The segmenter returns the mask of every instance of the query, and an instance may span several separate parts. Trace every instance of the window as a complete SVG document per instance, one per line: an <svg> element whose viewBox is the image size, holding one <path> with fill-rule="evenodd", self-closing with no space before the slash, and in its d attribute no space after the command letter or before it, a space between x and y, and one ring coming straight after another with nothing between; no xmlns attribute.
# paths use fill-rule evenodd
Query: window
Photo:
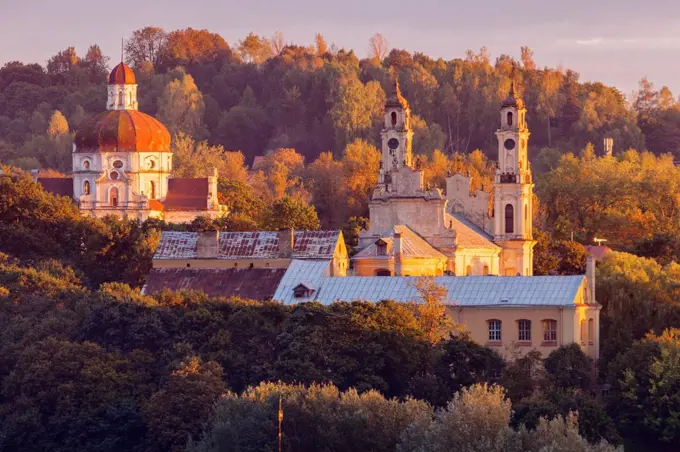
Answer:
<svg viewBox="0 0 680 452"><path fill-rule="evenodd" d="M514 233L514 208L511 204L507 204L505 208L505 233L511 234Z"/></svg>
<svg viewBox="0 0 680 452"><path fill-rule="evenodd" d="M518 341L531 341L531 321L523 319L518 321Z"/></svg>
<svg viewBox="0 0 680 452"><path fill-rule="evenodd" d="M581 319L580 322L580 339L581 343L585 343L586 339L586 323L585 319Z"/></svg>
<svg viewBox="0 0 680 452"><path fill-rule="evenodd" d="M154 181L149 181L148 184L148 198L151 199L156 199L156 194L155 185Z"/></svg>
<svg viewBox="0 0 680 452"><path fill-rule="evenodd" d="M524 217L525 223L528 222L528 208L527 204L525 204L524 213Z"/></svg>
<svg viewBox="0 0 680 452"><path fill-rule="evenodd" d="M117 187L111 187L109 197L110 201L110 205L114 207L118 207L119 201L119 192Z"/></svg>
<svg viewBox="0 0 680 452"><path fill-rule="evenodd" d="M391 271L388 269L380 269L376 271L376 276L391 276Z"/></svg>
<svg viewBox="0 0 680 452"><path fill-rule="evenodd" d="M381 239L376 242L377 254L379 256L386 256L387 254L387 243Z"/></svg>
<svg viewBox="0 0 680 452"><path fill-rule="evenodd" d="M118 91L118 105L121 106L123 105L124 98L124 94L122 89Z"/></svg>
<svg viewBox="0 0 680 452"><path fill-rule="evenodd" d="M119 160L117 160L113 162L113 167L117 169L121 169L124 165L123 161Z"/></svg>
<svg viewBox="0 0 680 452"><path fill-rule="evenodd" d="M396 112L392 112L391 115L391 122L392 126L396 126L397 122L397 116Z"/></svg>
<svg viewBox="0 0 680 452"><path fill-rule="evenodd" d="M591 318L588 321L588 336L589 344L593 344L595 339L594 324L594 320L595 319Z"/></svg>
<svg viewBox="0 0 680 452"><path fill-rule="evenodd" d="M496 342L501 341L501 320L488 320L489 336L489 341L494 341Z"/></svg>
<svg viewBox="0 0 680 452"><path fill-rule="evenodd" d="M543 321L544 341L549 342L557 342L557 320L547 319Z"/></svg>
<svg viewBox="0 0 680 452"><path fill-rule="evenodd" d="M507 124L508 126L512 126L513 124L513 114L512 112L508 112L507 115Z"/></svg>
<svg viewBox="0 0 680 452"><path fill-rule="evenodd" d="M489 273L489 269L488 265L484 265L483 268L483 272L481 273L485 276L487 276Z"/></svg>
<svg viewBox="0 0 680 452"><path fill-rule="evenodd" d="M295 299L296 298L304 298L312 296L314 290L308 287L303 284L300 284L293 289Z"/></svg>
<svg viewBox="0 0 680 452"><path fill-rule="evenodd" d="M90 185L89 181L85 181L83 185L83 194L85 195L89 195L90 193Z"/></svg>
<svg viewBox="0 0 680 452"><path fill-rule="evenodd" d="M88 169L90 168L90 162L88 160L84 160L86 161L83 161L83 168L87 170Z"/></svg>
<svg viewBox="0 0 680 452"><path fill-rule="evenodd" d="M109 175L109 178L112 180L117 180L119 179L119 175L116 171L112 171Z"/></svg>
<svg viewBox="0 0 680 452"><path fill-rule="evenodd" d="M472 272L472 270L471 266L468 265L466 268L466 276L471 276Z"/></svg>

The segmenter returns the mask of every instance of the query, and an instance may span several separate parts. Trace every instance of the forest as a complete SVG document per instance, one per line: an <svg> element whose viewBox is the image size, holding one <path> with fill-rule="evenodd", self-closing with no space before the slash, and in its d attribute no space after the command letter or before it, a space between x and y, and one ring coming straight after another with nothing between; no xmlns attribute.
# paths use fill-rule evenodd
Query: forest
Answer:
<svg viewBox="0 0 680 452"><path fill-rule="evenodd" d="M219 169L219 200L230 209L229 217L213 221L200 218L188 225L84 218L71 200L46 194L26 171L38 168L54 178L70 171L73 136L85 118L105 108L105 84L112 61L93 44L82 57L72 47L59 52L44 65L7 62L0 73L0 450L195 451L276 451L277 404L282 400L284 450L427 451L585 450L672 450L680 441L680 233L680 170L674 163L680 156L680 107L667 87L657 90L644 78L632 99L600 83L580 83L577 72L539 67L526 47L519 62L502 55L492 63L485 48L450 62L392 48L380 34L370 38L371 57L364 59L326 42L320 33L308 46L290 45L281 34L268 38L251 34L230 46L217 33L190 29L171 31L148 27L133 32L126 42L125 59L136 70L141 110L157 117L172 131L176 176L195 177ZM139 293L163 229L276 230L282 228L341 228L350 247L367 223L367 203L378 176L380 126L387 82L396 75L414 114L414 151L429 184L443 188L446 176L453 172L470 173L474 190L492 191L499 103L513 80L528 109L531 162L535 180L535 274L583 274L586 244L603 237L614 251L598 264L597 301L602 304L601 358L595 369L578 347L561 347L540 365L536 356L504 362L495 351L474 343L462 332L452 335L432 331L432 313L392 302L283 305L236 299L211 299L200 293L164 293L150 298ZM614 155L604 155L601 145L604 138L614 138Z"/></svg>

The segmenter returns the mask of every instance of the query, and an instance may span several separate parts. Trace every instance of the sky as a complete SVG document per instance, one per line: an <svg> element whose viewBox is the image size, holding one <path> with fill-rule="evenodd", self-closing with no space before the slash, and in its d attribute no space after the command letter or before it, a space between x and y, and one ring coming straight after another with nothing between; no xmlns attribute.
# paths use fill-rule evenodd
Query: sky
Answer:
<svg viewBox="0 0 680 452"><path fill-rule="evenodd" d="M317 0L240 0L117 0L102 2L87 0L0 0L0 65L16 60L44 64L49 57L72 45L82 55L90 44L97 43L113 62L119 59L121 38L128 38L134 30L149 25L159 26L168 31L190 27L218 32L233 47L250 31L268 37L280 30L288 42L303 45L312 44L315 32L321 32L329 43L354 50L360 58L368 55L368 38L378 32L382 33L390 46L446 59L463 57L467 48L476 51L486 45L493 60L503 53L518 58L521 46L528 45L533 51L537 66L562 67L578 71L581 81L599 81L616 87L628 96L636 88L640 77L647 76L657 88L668 85L677 97L680 93L680 0L575 0L567 1L545 0L349 0L339 1Z"/></svg>

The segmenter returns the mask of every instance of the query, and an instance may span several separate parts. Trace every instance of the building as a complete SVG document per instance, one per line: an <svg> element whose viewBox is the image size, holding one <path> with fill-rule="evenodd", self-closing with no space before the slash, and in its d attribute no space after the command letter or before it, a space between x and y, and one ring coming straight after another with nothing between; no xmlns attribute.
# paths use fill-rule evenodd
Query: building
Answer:
<svg viewBox="0 0 680 452"><path fill-rule="evenodd" d="M167 231L162 233L161 241L153 260L153 268L148 277L144 289L144 293L154 293L164 289L177 290L201 290L212 296L237 296L259 300L271 299L286 271L294 261L311 262L323 274L330 277L346 277L349 262L347 249L340 231L304 231L284 230L277 232L260 231L252 232L208 232L200 233Z"/></svg>
<svg viewBox="0 0 680 452"><path fill-rule="evenodd" d="M122 62L111 71L107 92L108 96L106 110L87 119L79 128L74 140L72 177L67 179L37 178L45 189L56 194L71 196L79 206L82 213L96 217L111 215L142 220L149 218L158 218L170 222L188 222L199 216L215 218L225 213L217 198L217 174L213 173L210 177L191 179L176 179L171 177L173 167L170 134L165 126L153 117L138 111L137 88L134 72Z"/></svg>
<svg viewBox="0 0 680 452"><path fill-rule="evenodd" d="M422 302L415 286L419 276L433 277L435 283L446 289L445 302L453 319L467 328L475 342L497 349L506 358L518 357L531 350L539 350L544 356L561 345L576 343L595 360L599 355L599 314L601 306L595 300L595 259L589 256L586 276L533 276L532 202L533 188L527 154L528 131L524 106L512 88L500 107L499 157L493 190L493 208L489 214L489 195L485 193L470 194L470 178L455 174L447 179L447 195L439 189L425 186L423 174L413 162L409 106L395 82L386 100L382 141L382 158L378 182L369 205L370 227L359 235L359 251L351 260L353 268L349 270L347 252L340 231L297 231L205 234L168 232L163 234L145 290L149 294L164 289L200 289L211 295L240 295L262 300L271 299L287 304L311 301L326 303L359 300L375 302L389 299L401 302Z"/></svg>
<svg viewBox="0 0 680 452"><path fill-rule="evenodd" d="M470 194L470 179L459 174L447 178L447 195L439 189L424 186L424 173L413 163L412 146L411 113L408 102L402 97L396 79L386 101L382 137L382 157L378 182L369 205L370 228L359 235L359 251L352 259L355 274L361 276L438 276L445 275L468 276L478 275L531 276L533 272L532 207L533 186L527 154L529 133L526 121L524 104L516 95L513 86L500 107L500 127L496 133L499 143L499 159L494 186L494 202L493 215L488 214L489 195L485 193Z"/></svg>

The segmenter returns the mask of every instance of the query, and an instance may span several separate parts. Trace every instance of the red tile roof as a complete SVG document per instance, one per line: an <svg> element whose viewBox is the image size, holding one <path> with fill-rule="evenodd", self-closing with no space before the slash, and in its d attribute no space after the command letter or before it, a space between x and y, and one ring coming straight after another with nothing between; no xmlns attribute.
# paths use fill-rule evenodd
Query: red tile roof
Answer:
<svg viewBox="0 0 680 452"><path fill-rule="evenodd" d="M151 116L135 110L113 110L103 112L90 117L81 124L75 137L76 152L111 151L140 152L170 152L171 135L163 124Z"/></svg>
<svg viewBox="0 0 680 452"><path fill-rule="evenodd" d="M73 197L73 179L69 177L70 178L42 178L38 177L37 182L41 184L44 190L55 195Z"/></svg>
<svg viewBox="0 0 680 452"><path fill-rule="evenodd" d="M136 84L136 81L134 73L131 68L122 62L115 67L110 74L109 79L109 84Z"/></svg>
<svg viewBox="0 0 680 452"><path fill-rule="evenodd" d="M265 268L243 269L230 268L226 269L156 268L151 270L144 287L144 293L151 294L158 292L164 289L173 290L200 290L212 297L223 297L238 296L245 299L264 300L272 298L287 269L269 269Z"/></svg>
<svg viewBox="0 0 680 452"><path fill-rule="evenodd" d="M279 233L270 231L259 231L255 232L220 232L218 259L263 258L271 258L278 257L280 252L279 243ZM301 259L332 259L335 250L340 236L340 231L334 230L326 231L294 231L294 249L291 257ZM187 232L165 231L162 235L161 241L153 259L197 259L197 243L198 233Z"/></svg>
<svg viewBox="0 0 680 452"><path fill-rule="evenodd" d="M208 178L197 178L193 179L187 178L170 178L168 181L168 192L164 201L165 211L190 210L208 210L208 199L210 192L210 184Z"/></svg>

